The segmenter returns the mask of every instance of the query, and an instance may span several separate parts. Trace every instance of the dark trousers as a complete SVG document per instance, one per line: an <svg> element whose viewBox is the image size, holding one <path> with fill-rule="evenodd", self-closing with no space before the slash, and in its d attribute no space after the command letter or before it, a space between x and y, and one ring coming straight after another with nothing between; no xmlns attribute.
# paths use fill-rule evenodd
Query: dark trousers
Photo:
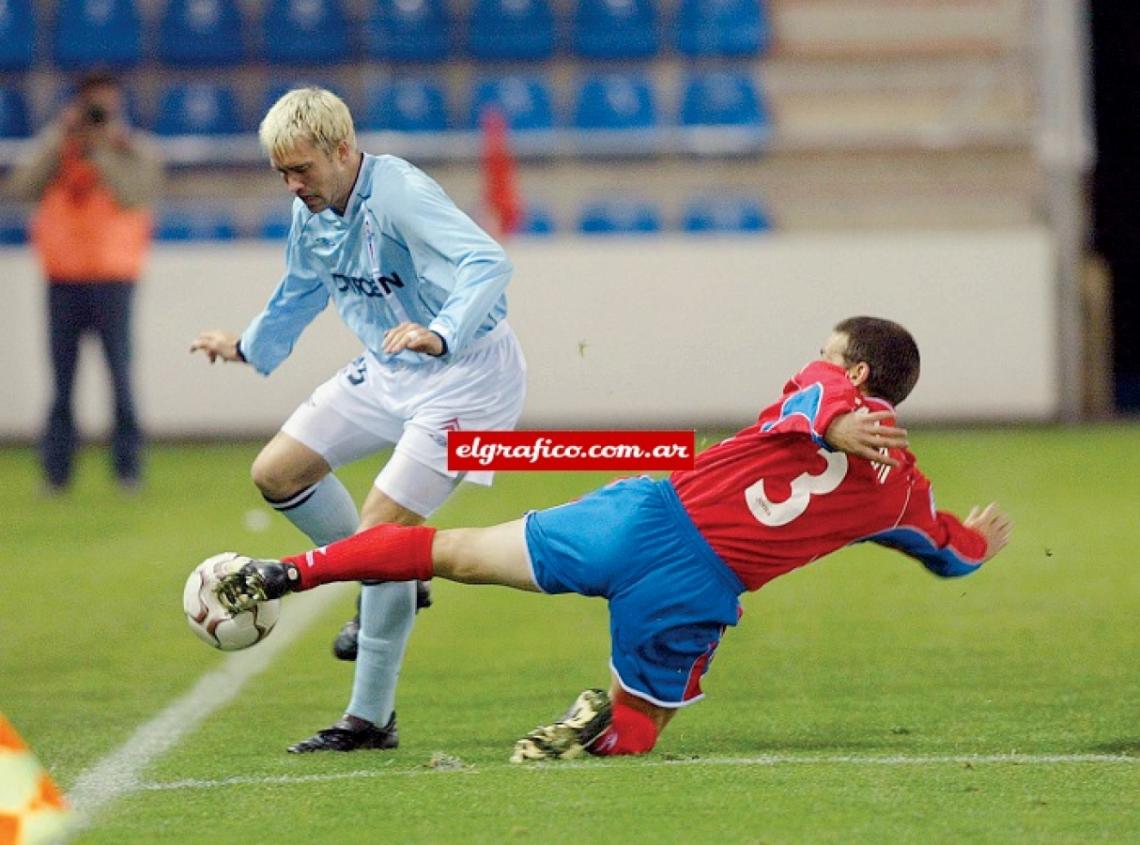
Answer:
<svg viewBox="0 0 1140 845"><path fill-rule="evenodd" d="M131 319L134 284L128 282L98 283L53 283L48 285L49 336L55 391L41 445L44 472L49 485L61 487L70 481L77 442L72 396L81 337L87 331L94 331L101 340L111 378L114 402L114 426L111 442L111 456L116 477L129 483L139 479L141 435L135 414L130 377L131 351Z"/></svg>

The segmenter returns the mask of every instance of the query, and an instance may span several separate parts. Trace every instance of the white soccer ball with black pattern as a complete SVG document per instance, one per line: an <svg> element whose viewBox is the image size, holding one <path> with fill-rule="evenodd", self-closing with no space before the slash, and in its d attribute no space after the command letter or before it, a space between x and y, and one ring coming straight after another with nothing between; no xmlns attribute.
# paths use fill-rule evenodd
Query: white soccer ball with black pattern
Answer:
<svg viewBox="0 0 1140 845"><path fill-rule="evenodd" d="M254 645L270 634L279 617L281 600L277 599L257 604L252 609L233 614L223 605L216 594L220 577L236 571L249 561L248 557L231 552L226 552L211 557L199 564L191 573L184 588L183 607L191 630L208 645L224 651L235 651Z"/></svg>

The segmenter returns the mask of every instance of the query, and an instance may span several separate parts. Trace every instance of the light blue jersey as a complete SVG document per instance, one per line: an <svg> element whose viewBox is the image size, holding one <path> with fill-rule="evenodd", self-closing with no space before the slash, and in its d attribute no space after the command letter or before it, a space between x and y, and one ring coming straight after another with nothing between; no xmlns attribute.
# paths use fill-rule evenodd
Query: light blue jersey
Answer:
<svg viewBox="0 0 1140 845"><path fill-rule="evenodd" d="M383 352L383 333L405 321L419 323L442 335L450 356L460 353L474 340L491 331L507 314L505 291L513 269L501 247L454 204L438 184L419 169L398 157L365 155L343 218L330 209L312 215L300 199L295 200L284 275L263 312L252 321L241 337L241 352L256 370L267 375L288 356L302 331L332 300L342 319L377 359L415 365L433 360L429 355L405 350L393 356Z"/></svg>

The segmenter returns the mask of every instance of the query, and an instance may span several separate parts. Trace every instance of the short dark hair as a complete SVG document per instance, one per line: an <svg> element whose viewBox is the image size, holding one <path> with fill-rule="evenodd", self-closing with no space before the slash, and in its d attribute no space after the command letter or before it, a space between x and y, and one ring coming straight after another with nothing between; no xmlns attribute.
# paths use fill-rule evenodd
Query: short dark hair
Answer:
<svg viewBox="0 0 1140 845"><path fill-rule="evenodd" d="M902 326L890 320L864 316L846 318L835 326L834 331L847 335L846 357L850 366L864 361L870 369L867 387L869 394L883 398L893 405L901 403L912 391L919 377L920 359L917 345L910 333Z"/></svg>

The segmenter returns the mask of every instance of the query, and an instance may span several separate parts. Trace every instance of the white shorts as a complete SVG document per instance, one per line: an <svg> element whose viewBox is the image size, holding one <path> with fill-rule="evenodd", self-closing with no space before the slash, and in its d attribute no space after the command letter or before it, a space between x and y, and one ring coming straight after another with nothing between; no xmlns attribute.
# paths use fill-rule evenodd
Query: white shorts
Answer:
<svg viewBox="0 0 1140 845"><path fill-rule="evenodd" d="M381 362L367 351L321 385L286 421L280 430L321 455L334 470L394 443L396 455L376 478L375 486L400 504L424 516L440 504L448 491L462 480L490 486L494 473L485 471L462 473L447 470L447 430L512 430L517 423L525 397L526 363L516 337L504 321L456 358L430 359L419 365ZM407 482L414 477L406 462L395 457L410 460L451 480L450 486L429 485L442 493L439 501L413 501L420 496Z"/></svg>

